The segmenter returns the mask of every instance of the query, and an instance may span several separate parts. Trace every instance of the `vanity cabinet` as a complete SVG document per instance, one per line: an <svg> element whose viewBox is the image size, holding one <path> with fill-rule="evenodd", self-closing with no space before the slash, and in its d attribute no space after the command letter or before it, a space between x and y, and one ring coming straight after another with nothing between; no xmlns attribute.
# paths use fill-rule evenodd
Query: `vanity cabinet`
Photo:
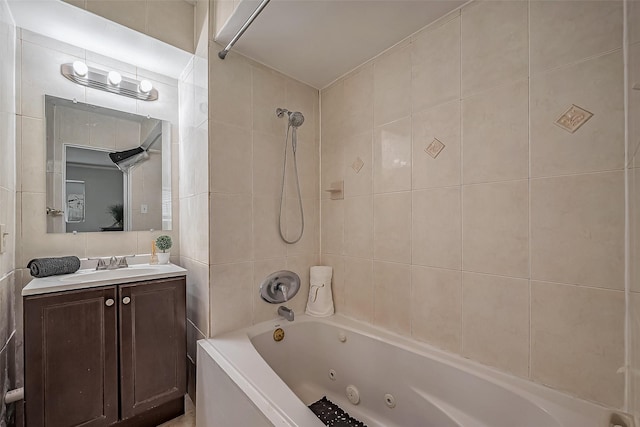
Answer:
<svg viewBox="0 0 640 427"><path fill-rule="evenodd" d="M184 412L184 396L186 392L186 368L185 277L175 277L94 288L28 296L24 298L25 371L25 419L27 427L110 426L155 426Z"/></svg>

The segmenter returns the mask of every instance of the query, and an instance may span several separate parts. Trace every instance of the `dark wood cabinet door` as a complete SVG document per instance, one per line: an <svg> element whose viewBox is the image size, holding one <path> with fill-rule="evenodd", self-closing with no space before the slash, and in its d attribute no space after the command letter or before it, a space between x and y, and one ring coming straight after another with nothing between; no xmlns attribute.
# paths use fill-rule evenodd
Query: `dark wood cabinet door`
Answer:
<svg viewBox="0 0 640 427"><path fill-rule="evenodd" d="M118 384L117 287L110 287L26 297L24 301L25 371L25 422L30 427L68 427L72 426L95 427L107 426L118 421Z"/></svg>
<svg viewBox="0 0 640 427"><path fill-rule="evenodd" d="M186 392L186 329L185 306L185 279L183 277L121 285L119 292L120 316L121 419L125 420L159 405L183 396Z"/></svg>

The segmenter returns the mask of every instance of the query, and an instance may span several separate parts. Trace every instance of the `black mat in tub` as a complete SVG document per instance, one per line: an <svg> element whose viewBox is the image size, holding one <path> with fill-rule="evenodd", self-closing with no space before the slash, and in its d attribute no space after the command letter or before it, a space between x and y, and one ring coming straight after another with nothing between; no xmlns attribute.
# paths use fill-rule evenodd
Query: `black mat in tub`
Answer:
<svg viewBox="0 0 640 427"><path fill-rule="evenodd" d="M367 427L365 424L357 420L352 417L338 406L325 397L308 406L314 414L327 426L336 427Z"/></svg>

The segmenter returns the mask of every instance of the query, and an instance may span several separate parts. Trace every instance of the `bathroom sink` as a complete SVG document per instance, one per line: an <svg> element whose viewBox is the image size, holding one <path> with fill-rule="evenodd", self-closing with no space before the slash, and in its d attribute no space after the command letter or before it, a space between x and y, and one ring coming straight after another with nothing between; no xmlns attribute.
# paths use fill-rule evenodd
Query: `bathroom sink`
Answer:
<svg viewBox="0 0 640 427"><path fill-rule="evenodd" d="M90 288L94 287L115 285L128 283L150 281L156 279L185 276L186 270L176 265L170 264L159 265L139 264L135 264L125 268L110 270L83 269L71 274L38 278L32 280L22 291L23 296L65 291L69 290Z"/></svg>
<svg viewBox="0 0 640 427"><path fill-rule="evenodd" d="M159 271L159 267L142 267L144 268L128 267L130 268L125 268L113 270L81 270L73 274L59 276L59 280L64 282L81 280L85 281L99 281L129 277L137 277L143 275L153 274ZM82 277L78 277L80 274Z"/></svg>

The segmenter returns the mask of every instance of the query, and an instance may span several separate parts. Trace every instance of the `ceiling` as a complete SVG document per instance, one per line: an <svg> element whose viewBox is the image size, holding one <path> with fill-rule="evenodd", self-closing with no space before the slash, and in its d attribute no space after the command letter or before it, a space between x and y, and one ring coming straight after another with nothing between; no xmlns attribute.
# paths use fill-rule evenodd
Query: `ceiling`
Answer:
<svg viewBox="0 0 640 427"><path fill-rule="evenodd" d="M272 0L266 7L232 49L318 89L324 88L336 79L417 31L465 3L458 0ZM254 0L242 0L215 39L219 43L225 46L260 3ZM209 60L220 60L214 57Z"/></svg>

